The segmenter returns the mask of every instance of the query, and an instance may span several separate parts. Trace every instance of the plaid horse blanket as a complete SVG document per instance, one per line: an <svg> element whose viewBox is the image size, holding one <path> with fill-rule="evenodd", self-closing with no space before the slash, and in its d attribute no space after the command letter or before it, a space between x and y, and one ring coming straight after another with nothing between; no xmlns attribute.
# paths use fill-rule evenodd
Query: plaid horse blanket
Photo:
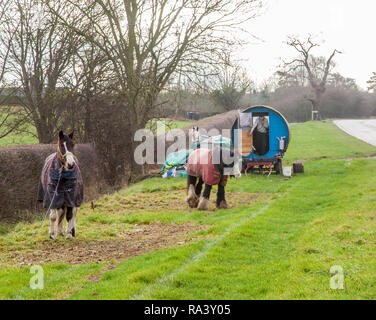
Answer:
<svg viewBox="0 0 376 320"><path fill-rule="evenodd" d="M63 207L64 205L68 207L80 207L83 200L83 181L77 158L74 157L76 164L72 170L65 170L60 161L57 152L47 157L42 172L39 184L37 200L43 203L44 208L58 209ZM56 187L57 189L55 197L53 200L54 194ZM60 174L61 174L59 185L57 186L58 183ZM51 203L52 199L54 203Z"/></svg>
<svg viewBox="0 0 376 320"><path fill-rule="evenodd" d="M212 185L216 185L220 183L224 186L227 184L228 176L220 174L219 170L217 169L213 163L213 149L205 149L201 148L193 151L189 156L187 163L187 171L186 169L188 175L197 177L202 178L205 184Z"/></svg>

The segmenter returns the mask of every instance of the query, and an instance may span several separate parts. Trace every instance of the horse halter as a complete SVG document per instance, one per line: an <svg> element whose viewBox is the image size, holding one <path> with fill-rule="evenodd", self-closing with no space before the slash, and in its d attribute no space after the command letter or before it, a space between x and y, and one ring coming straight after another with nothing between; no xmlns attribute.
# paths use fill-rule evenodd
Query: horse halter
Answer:
<svg viewBox="0 0 376 320"><path fill-rule="evenodd" d="M64 159L64 158L67 159L69 165L70 163L74 164L76 163L74 159L74 157L73 153L69 151L66 145L66 141L63 142L63 143L65 151L64 155L63 153L62 155L61 151L59 147L61 157Z"/></svg>

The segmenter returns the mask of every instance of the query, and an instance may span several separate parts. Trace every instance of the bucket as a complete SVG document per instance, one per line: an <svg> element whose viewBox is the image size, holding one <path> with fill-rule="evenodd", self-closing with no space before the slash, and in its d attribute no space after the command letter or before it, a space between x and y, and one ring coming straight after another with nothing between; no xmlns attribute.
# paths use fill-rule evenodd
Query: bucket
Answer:
<svg viewBox="0 0 376 320"><path fill-rule="evenodd" d="M283 175L287 177L291 177L292 171L292 167L283 167Z"/></svg>

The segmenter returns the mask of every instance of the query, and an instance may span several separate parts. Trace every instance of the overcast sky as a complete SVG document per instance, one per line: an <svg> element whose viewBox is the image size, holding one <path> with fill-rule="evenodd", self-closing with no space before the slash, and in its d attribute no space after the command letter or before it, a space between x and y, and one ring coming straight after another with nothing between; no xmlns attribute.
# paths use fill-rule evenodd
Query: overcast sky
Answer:
<svg viewBox="0 0 376 320"><path fill-rule="evenodd" d="M249 31L262 40L253 40L251 45L247 46L240 55L248 61L243 62L253 79L259 84L265 79L271 76L281 61L282 56L285 60L294 56L295 52L284 43L289 35L306 35L310 33L316 36L317 41L323 42L320 48L315 48L314 54L328 56L335 48L342 51L342 55L336 56L335 60L337 64L336 70L345 76L355 78L359 86L365 89L367 81L376 69L376 0L264 0L265 4L262 15L249 23Z"/></svg>

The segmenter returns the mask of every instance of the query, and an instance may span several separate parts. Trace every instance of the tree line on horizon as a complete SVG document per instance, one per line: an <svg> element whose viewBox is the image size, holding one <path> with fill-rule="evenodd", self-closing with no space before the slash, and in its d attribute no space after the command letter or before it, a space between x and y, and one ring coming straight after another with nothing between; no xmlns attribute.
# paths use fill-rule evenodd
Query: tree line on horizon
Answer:
<svg viewBox="0 0 376 320"><path fill-rule="evenodd" d="M283 113L290 122L302 122L312 120L312 111L316 111L318 119L339 118L363 118L376 116L376 71L368 82L368 90L362 90L353 78L345 77L336 71L335 55L342 53L336 49L327 57L313 55L312 50L320 45L316 42L310 34L305 40L295 37L289 37L286 43L297 52L296 58L282 64L275 72L273 76L258 85L252 82L244 70L237 64L233 65L229 63L221 72L213 77L220 78L215 88L205 85L195 83L186 84L182 87L174 87L173 91L175 99L169 99L174 102L169 104L170 114L179 109L175 106L180 104L181 113L182 117L185 111L201 111L203 115L207 115L209 111L213 114L260 104L273 106Z"/></svg>

